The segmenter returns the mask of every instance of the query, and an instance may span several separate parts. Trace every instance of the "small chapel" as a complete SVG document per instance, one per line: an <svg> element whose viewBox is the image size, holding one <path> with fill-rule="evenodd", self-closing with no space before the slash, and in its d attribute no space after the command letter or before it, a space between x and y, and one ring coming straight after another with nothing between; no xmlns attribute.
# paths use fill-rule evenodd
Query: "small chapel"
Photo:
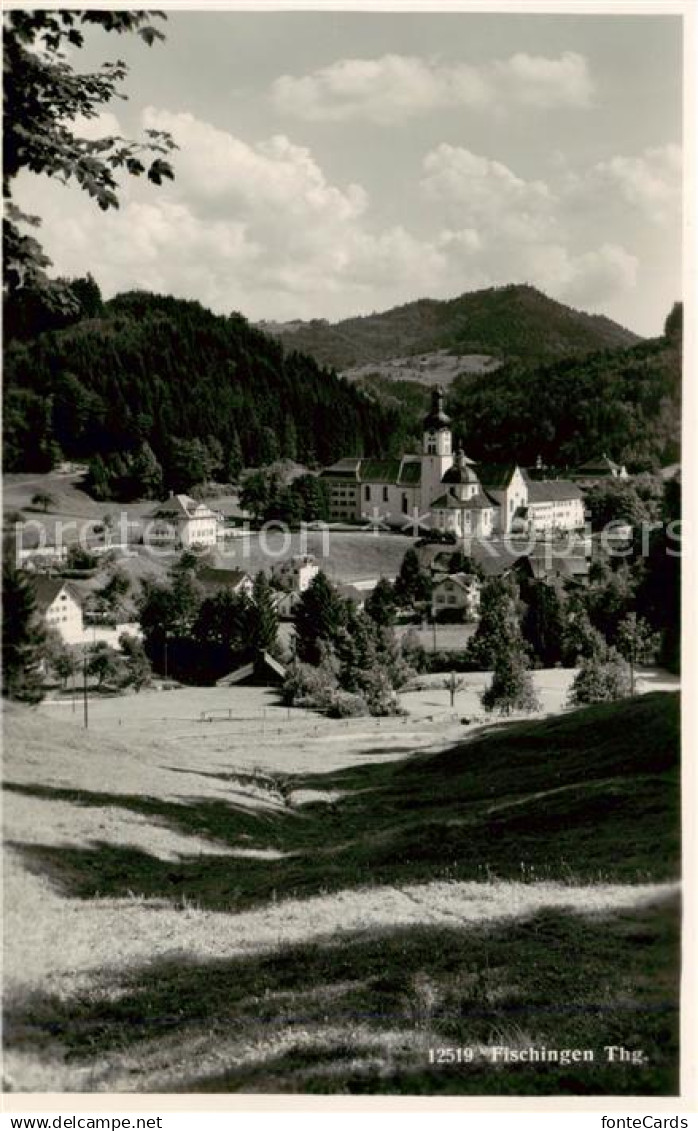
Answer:
<svg viewBox="0 0 698 1131"><path fill-rule="evenodd" d="M514 463L498 465L478 464L467 456L460 446L454 452L451 421L444 409L444 390L439 386L433 390L431 407L423 422L422 452L393 458L346 457L321 472L330 489L330 520L373 522L400 529L416 519L420 525L464 539L484 539L516 533L566 532L584 527L584 505L582 489L572 481L533 479L527 470Z"/></svg>

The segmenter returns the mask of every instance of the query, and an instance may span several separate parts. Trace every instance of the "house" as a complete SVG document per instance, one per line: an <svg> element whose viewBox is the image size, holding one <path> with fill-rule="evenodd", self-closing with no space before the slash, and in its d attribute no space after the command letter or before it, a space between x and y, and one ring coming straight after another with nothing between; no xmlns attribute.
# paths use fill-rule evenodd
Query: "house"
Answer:
<svg viewBox="0 0 698 1131"><path fill-rule="evenodd" d="M217 687L226 687L244 684L250 684L260 686L277 686L282 684L286 676L286 668L266 651L260 650L254 660L223 677L216 682Z"/></svg>
<svg viewBox="0 0 698 1131"><path fill-rule="evenodd" d="M571 473L575 482L583 486L590 486L609 479L628 479L628 474L624 465L619 465L613 461L604 453L600 459L589 460Z"/></svg>
<svg viewBox="0 0 698 1131"><path fill-rule="evenodd" d="M150 514L144 533L144 542L150 546L170 547L174 549L215 545L221 529L220 517L204 504L182 494L177 494L160 503Z"/></svg>
<svg viewBox="0 0 698 1131"><path fill-rule="evenodd" d="M443 409L444 394L440 386L433 389L431 409L423 423L422 453L387 459L349 457L341 459L320 473L330 489L330 519L364 521L415 532L420 526L468 544L473 540L490 539L517 533L540 533L576 530L584 525L583 495L576 484L560 480L534 480L526 471L512 462L502 465L478 464L460 448L454 451L450 420Z"/></svg>
<svg viewBox="0 0 698 1131"><path fill-rule="evenodd" d="M66 644L80 643L83 638L83 622L82 597L76 588L69 582L40 575L33 579L34 591L38 611L42 616L47 627L57 631Z"/></svg>
<svg viewBox="0 0 698 1131"><path fill-rule="evenodd" d="M474 575L461 572L435 577L432 592L432 615L435 620L448 614L460 614L463 620L475 619L479 615L481 583Z"/></svg>
<svg viewBox="0 0 698 1131"><path fill-rule="evenodd" d="M278 591L273 594L272 601L277 614L281 620L291 620L298 604L301 600L301 594L293 589L289 591Z"/></svg>
<svg viewBox="0 0 698 1131"><path fill-rule="evenodd" d="M276 563L272 567L272 575L275 580L282 588L300 593L304 592L309 586L314 578L320 571L313 555L297 555L292 558Z"/></svg>
<svg viewBox="0 0 698 1131"><path fill-rule="evenodd" d="M240 569L226 569L211 567L203 567L197 571L196 577L201 586L211 594L223 591L238 595L243 594L249 597L253 595L254 584L250 575Z"/></svg>

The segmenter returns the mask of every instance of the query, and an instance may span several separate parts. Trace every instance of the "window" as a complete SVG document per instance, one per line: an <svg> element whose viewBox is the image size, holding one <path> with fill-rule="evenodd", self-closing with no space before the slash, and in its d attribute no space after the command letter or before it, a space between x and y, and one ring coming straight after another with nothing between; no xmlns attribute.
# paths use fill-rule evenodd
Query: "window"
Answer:
<svg viewBox="0 0 698 1131"><path fill-rule="evenodd" d="M402 499L402 512L407 515L408 512L408 498L406 494L403 494Z"/></svg>
<svg viewBox="0 0 698 1131"><path fill-rule="evenodd" d="M365 488L365 499L366 501L370 501L371 495L370 485L366 485Z"/></svg>
<svg viewBox="0 0 698 1131"><path fill-rule="evenodd" d="M389 490L387 486L383 486L383 501L387 503L389 499Z"/></svg>

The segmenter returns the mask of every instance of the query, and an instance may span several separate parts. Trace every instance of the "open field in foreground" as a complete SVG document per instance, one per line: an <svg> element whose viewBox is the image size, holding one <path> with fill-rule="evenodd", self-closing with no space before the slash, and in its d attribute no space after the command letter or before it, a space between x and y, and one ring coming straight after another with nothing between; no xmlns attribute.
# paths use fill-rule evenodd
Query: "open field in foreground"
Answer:
<svg viewBox="0 0 698 1131"><path fill-rule="evenodd" d="M6 720L5 1030L7 1086L16 1090L379 1092L457 1094L671 1094L677 1090L678 948L678 696L658 691L620 704L478 729L467 738L418 718L377 735L318 720L318 733L283 740L253 731L225 735L226 723L207 724L215 739L203 740L178 692L159 695L187 717L179 734L158 725L145 708L129 726L95 715L94 730L82 732L63 707L9 710ZM530 1048L591 1050L595 1059L581 1063L495 1063L495 1047ZM471 1048L471 1064L430 1064L430 1047ZM642 1051L639 1061L607 1060L606 1045Z"/></svg>

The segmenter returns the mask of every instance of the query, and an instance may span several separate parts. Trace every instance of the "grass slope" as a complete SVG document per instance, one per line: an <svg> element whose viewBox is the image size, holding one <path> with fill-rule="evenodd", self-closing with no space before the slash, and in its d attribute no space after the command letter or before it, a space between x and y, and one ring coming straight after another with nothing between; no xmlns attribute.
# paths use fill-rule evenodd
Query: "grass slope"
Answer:
<svg viewBox="0 0 698 1131"><path fill-rule="evenodd" d="M96 808L117 807L165 824L180 834L202 836L230 847L277 851L284 854L270 869L267 860L250 860L232 872L225 857L195 856L173 865L138 849L111 845L84 847L30 845L24 850L33 867L49 872L67 891L80 897L138 895L195 902L203 908L230 911L261 905L280 896L305 897L358 886L435 880L550 879L577 882L634 882L675 878L679 865L678 703L675 694L654 693L630 702L584 709L551 720L502 726L444 752L326 774L270 778L277 793L287 796L300 789L316 789L340 795L338 800L262 812L236 807L224 799L205 797L186 804L148 796L8 782L5 788L29 796ZM213 776L235 788L246 785L243 776L216 771Z"/></svg>
<svg viewBox="0 0 698 1131"><path fill-rule="evenodd" d="M9 1071L38 1090L314 1092L452 1094L674 1094L677 1090L679 912L670 887L649 890L641 883L674 879L678 872L678 701L674 694L654 693L632 701L585 709L543 721L500 725L450 749L323 774L245 779L199 761L199 797L190 762L182 797L139 793L134 751L72 731L73 754L93 763L84 788L74 788L64 768L35 777L47 741L39 719L23 711L10 711L6 742L22 754L14 781L6 782L6 810L21 804L71 806L78 828L84 812L125 814L220 847L282 850L282 858L261 860L199 853L173 860L120 844L13 841L34 883L53 882L45 913L59 914L67 974L8 997L5 1024ZM114 957L152 938L151 960L97 961L98 976L70 980L77 957L69 932L79 932L82 915L97 948ZM592 1064L493 1064L492 1047L532 1047L593 1049ZM97 790L99 763L113 755L133 782L131 794L112 786ZM453 1066L429 1063L430 1047L471 1047L473 1063ZM283 805L299 789L340 792L332 803ZM254 811L237 800L246 788L268 788L275 802ZM643 1051L641 1063L608 1063L604 1049L612 1045ZM162 767L164 750L146 755Z"/></svg>

